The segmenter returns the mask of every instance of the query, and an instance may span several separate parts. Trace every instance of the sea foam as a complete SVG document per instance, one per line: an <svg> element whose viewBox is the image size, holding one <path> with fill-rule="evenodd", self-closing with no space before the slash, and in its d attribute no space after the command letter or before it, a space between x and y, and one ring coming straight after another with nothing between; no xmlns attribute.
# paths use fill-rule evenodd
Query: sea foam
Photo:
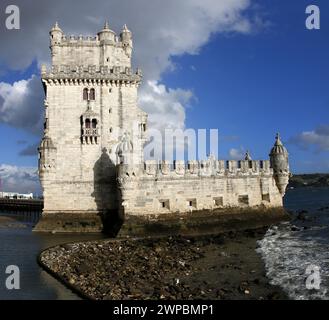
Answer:
<svg viewBox="0 0 329 320"><path fill-rule="evenodd" d="M265 263L266 271L271 284L279 286L286 292L291 299L303 300L310 299L318 299L329 300L329 228L326 226L313 226L307 229L293 225L289 223L283 223L279 225L271 227L267 232L263 239L258 242L259 247L257 250L261 255ZM308 289L306 283L309 275L306 270L310 267L314 266L319 269L320 283L319 289ZM316 272L312 276L316 276Z"/></svg>

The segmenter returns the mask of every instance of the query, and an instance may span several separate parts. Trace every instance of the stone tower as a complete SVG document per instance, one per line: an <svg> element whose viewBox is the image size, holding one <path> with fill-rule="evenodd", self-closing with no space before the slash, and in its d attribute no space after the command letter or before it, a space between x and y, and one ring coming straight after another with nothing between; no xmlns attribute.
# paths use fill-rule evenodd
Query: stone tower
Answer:
<svg viewBox="0 0 329 320"><path fill-rule="evenodd" d="M273 169L273 175L277 186L283 197L285 193L286 188L289 182L290 172L289 168L288 153L286 149L281 141L279 133L278 132L275 143L269 155L270 157L271 166Z"/></svg>
<svg viewBox="0 0 329 320"><path fill-rule="evenodd" d="M141 71L132 71L131 58L133 46L132 35L125 24L119 36L106 25L95 37L71 36L65 35L57 23L50 32L51 69L42 66L42 81L45 93L45 112L44 135L39 148L39 173L44 196L44 206L42 218L36 227L35 231L75 231L98 231L101 227L101 220L106 221L111 217L115 216L119 205L116 181L116 166L119 160L116 151L122 139L133 148L134 162L143 163L143 146L146 140L147 115L137 105L137 91L141 81Z"/></svg>

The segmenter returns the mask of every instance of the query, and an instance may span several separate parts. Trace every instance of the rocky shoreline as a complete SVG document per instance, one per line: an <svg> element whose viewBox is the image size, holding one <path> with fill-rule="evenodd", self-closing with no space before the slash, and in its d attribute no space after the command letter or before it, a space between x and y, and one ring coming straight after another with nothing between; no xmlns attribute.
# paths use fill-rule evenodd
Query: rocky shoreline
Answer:
<svg viewBox="0 0 329 320"><path fill-rule="evenodd" d="M50 248L42 252L39 257L39 263L48 271L84 298L103 300L134 299L245 299L284 299L288 298L280 288L272 286L267 278L262 260L255 250L257 246L257 241L263 237L268 228L264 227L256 230L234 231L225 234L201 236L171 236L155 238L137 239L114 239L75 243L62 245Z"/></svg>
<svg viewBox="0 0 329 320"><path fill-rule="evenodd" d="M27 225L22 222L21 222L16 218L4 216L0 216L0 229L23 229L27 228Z"/></svg>

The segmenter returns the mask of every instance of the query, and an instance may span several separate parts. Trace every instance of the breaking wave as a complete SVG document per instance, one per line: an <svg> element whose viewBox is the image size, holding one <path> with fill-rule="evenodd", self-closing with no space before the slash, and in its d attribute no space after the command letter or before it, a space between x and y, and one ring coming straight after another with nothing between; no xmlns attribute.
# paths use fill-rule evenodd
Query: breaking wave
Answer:
<svg viewBox="0 0 329 320"><path fill-rule="evenodd" d="M290 223L283 223L279 225L271 227L267 232L264 238L258 242L259 247L257 250L264 260L267 274L271 284L279 286L286 292L291 299L303 300L316 299L329 300L329 229L328 225L320 225L304 226L294 225Z"/></svg>

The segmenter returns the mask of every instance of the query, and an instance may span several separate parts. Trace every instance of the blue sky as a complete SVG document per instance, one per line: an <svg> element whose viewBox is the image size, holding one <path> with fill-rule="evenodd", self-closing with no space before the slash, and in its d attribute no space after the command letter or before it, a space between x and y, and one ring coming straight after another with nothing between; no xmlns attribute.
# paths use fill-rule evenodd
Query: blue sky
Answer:
<svg viewBox="0 0 329 320"><path fill-rule="evenodd" d="M315 172L329 172L329 3L325 1L284 0L270 1L234 0L234 6L228 2L214 10L215 1L207 0L204 8L205 22L193 5L186 3L176 9L195 30L201 30L199 35L192 35L179 24L172 19L176 4L163 11L163 16L157 20L143 21L142 16L128 14L114 15L122 10L117 1L112 1L113 22L115 31L127 20L136 38L135 62L145 70L144 82L146 86L141 89L141 97L153 94L147 86L149 80L155 81L157 86L163 85L164 91L161 96L153 96L154 100L163 98L164 112L168 109L168 120L172 111L168 104L177 102L185 116L177 126L188 128L218 128L221 140L219 148L220 158L228 158L249 149L254 159L266 159L278 130L289 151L291 168L294 173ZM33 97L34 105L40 103L40 108L21 100L18 105L42 110L42 88L38 78L30 79L39 73L39 67L42 62L49 62L48 31L55 20L59 20L62 28L75 33L96 33L105 17L97 15L104 15L101 7L94 12L82 9L79 22L73 21L64 9L73 3L63 1L62 5L52 8L44 7L44 21L33 21L33 14L28 15L29 8L21 1L22 31L1 31L9 47L0 49L0 146L0 164L8 167L27 168L30 175L37 166L37 154L33 151L41 136L39 118L14 121L13 116L18 119L26 112L14 108L10 118L4 110L1 84L12 85L23 80L27 81L25 89L37 91L39 97ZM318 4L321 11L321 29L310 31L305 28L305 7L310 4ZM157 38L169 25L176 34L163 48ZM217 11L220 16L223 10L231 10L238 16L222 26L220 17L213 16ZM24 29L35 38L30 45L22 33ZM153 5L161 11L161 2L155 1ZM148 33L151 24L159 24ZM152 113L152 104L144 108ZM147 5L146 1L140 0L140 6ZM37 34L32 34L31 30L37 30ZM173 122L176 114L171 114ZM166 39L172 34L168 31Z"/></svg>
<svg viewBox="0 0 329 320"><path fill-rule="evenodd" d="M312 146L304 145L309 149L303 150L289 140L305 131L311 131L319 125L329 125L329 4L319 0L322 17L320 30L310 31L305 28L305 14L303 10L309 2L300 0L298 6L295 1L275 1L262 1L262 6L266 11L270 25L266 29L249 36L241 35L215 35L207 45L203 47L198 55L184 55L173 59L178 66L177 71L165 74L164 81L172 86L192 88L199 101L187 111L187 127L200 128L217 128L224 137L237 136L239 139L228 139L220 144L220 154L226 156L230 147L250 149L255 158L266 158L276 131L280 132L290 153L291 167L294 172L329 172L329 149L318 151Z"/></svg>

